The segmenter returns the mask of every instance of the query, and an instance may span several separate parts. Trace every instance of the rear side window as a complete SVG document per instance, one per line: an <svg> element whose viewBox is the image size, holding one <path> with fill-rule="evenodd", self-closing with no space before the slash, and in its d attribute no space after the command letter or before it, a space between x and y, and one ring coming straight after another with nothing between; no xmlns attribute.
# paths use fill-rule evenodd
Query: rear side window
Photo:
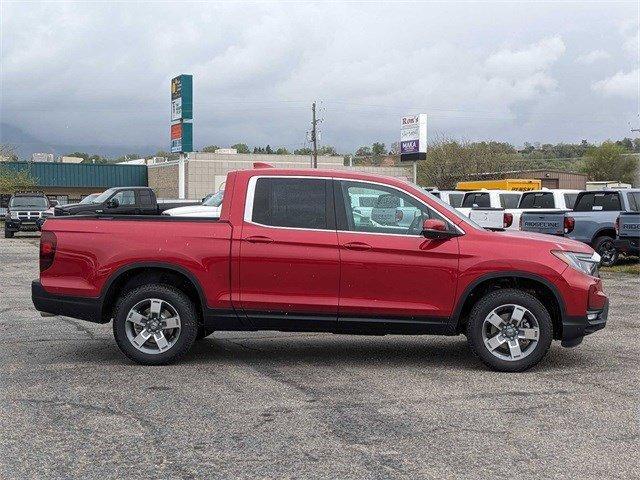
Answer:
<svg viewBox="0 0 640 480"><path fill-rule="evenodd" d="M639 211L638 208L640 205L640 192L629 192L628 194L627 192L627 197L631 211Z"/></svg>
<svg viewBox="0 0 640 480"><path fill-rule="evenodd" d="M519 194L500 194L500 203L502 208L511 209L517 208L521 195Z"/></svg>
<svg viewBox="0 0 640 480"><path fill-rule="evenodd" d="M566 207L570 209L573 209L578 195L577 193L565 193L564 196Z"/></svg>
<svg viewBox="0 0 640 480"><path fill-rule="evenodd" d="M256 183L252 215L252 221L264 225L284 227L319 229L327 229L327 210L326 206L327 190L327 181L323 179L281 178L259 178Z"/></svg>
<svg viewBox="0 0 640 480"><path fill-rule="evenodd" d="M449 203L452 207L456 208L461 206L464 195L465 194L449 194Z"/></svg>
<svg viewBox="0 0 640 480"><path fill-rule="evenodd" d="M139 192L139 196L140 202L141 205L146 206L153 205L150 192L144 190Z"/></svg>
<svg viewBox="0 0 640 480"><path fill-rule="evenodd" d="M462 203L462 207L466 207L471 208L475 206L480 207L490 207L490 198L489 193L466 193L464 199Z"/></svg>
<svg viewBox="0 0 640 480"><path fill-rule="evenodd" d="M553 193L549 192L527 192L522 195L519 205L519 208L523 209L546 208L554 208Z"/></svg>
<svg viewBox="0 0 640 480"><path fill-rule="evenodd" d="M588 193L581 196L577 201L573 211L617 211L621 210L620 200L618 192L612 192L608 193Z"/></svg>

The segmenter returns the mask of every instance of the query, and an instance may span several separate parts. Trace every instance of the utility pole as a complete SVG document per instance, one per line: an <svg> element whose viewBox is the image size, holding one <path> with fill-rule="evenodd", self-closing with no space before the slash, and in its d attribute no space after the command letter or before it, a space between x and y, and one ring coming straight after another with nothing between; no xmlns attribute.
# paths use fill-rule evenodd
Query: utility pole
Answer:
<svg viewBox="0 0 640 480"><path fill-rule="evenodd" d="M312 122L311 139L313 143L313 168L317 168L317 125L318 121L316 118L316 103L315 100L312 104Z"/></svg>

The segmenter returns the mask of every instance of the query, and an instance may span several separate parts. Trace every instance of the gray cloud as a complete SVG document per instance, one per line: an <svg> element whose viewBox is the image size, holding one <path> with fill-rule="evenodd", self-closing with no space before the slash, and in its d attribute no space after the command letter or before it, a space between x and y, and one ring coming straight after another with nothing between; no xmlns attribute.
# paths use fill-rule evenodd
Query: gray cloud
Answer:
<svg viewBox="0 0 640 480"><path fill-rule="evenodd" d="M543 4L316 3L59 3L41 3L4 3L2 7L2 86L1 119L51 143L168 146L169 79L178 73L194 73L194 133L196 146L211 144L226 145L240 141L255 144L302 146L308 126L312 99L322 101L322 141L346 151L378 139L389 143L396 140L400 115L427 111L430 131L473 139L490 138L513 142L598 140L628 135L628 121L637 121L637 36L636 3Z"/></svg>

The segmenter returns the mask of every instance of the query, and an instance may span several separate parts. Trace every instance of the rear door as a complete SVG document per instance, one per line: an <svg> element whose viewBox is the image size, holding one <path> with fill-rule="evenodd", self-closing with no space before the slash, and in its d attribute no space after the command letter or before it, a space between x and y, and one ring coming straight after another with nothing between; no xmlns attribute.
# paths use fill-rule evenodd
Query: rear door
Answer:
<svg viewBox="0 0 640 480"><path fill-rule="evenodd" d="M314 177L301 177L265 176L251 178L248 187L241 237L239 275L240 306L251 324L256 328L292 330L334 329L337 316L339 279L339 260L331 184L331 180Z"/></svg>
<svg viewBox="0 0 640 480"><path fill-rule="evenodd" d="M336 204L336 216L341 262L339 315L338 326L341 331L364 329L370 332L375 330L400 332L406 329L432 328L445 325L453 307L456 287L459 252L457 238L437 241L425 239L421 234L423 221L427 218L443 218L419 200L398 189L384 185L362 181L336 180L335 186ZM389 202L389 196L396 197L395 203L403 203L404 214L413 217L411 225L405 226L380 224L374 220L360 217L354 213L352 197L358 195L381 197Z"/></svg>

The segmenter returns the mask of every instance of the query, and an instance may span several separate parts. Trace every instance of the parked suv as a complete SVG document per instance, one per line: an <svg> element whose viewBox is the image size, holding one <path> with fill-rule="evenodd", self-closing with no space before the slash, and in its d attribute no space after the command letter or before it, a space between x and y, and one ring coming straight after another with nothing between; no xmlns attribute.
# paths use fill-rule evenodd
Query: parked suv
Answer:
<svg viewBox="0 0 640 480"><path fill-rule="evenodd" d="M489 232L418 187L400 180L357 172L258 168L228 173L220 218L184 218L162 215L143 217L55 217L45 222L40 249L40 278L32 283L32 300L38 311L101 323L113 322L115 341L126 356L142 364L166 364L187 352L195 341L216 330L270 330L326 332L348 334L415 334L466 335L472 350L489 366L502 371L522 371L540 362L555 338L568 348L578 345L585 336L605 327L609 307L598 273L599 256L589 246L572 240L511 232ZM356 210L361 197L375 197L378 208L411 209L411 223L398 223L381 211L381 221L362 222Z"/></svg>
<svg viewBox="0 0 640 480"><path fill-rule="evenodd" d="M49 209L51 205L57 205L57 201L50 201L44 193L25 192L12 195L9 202L5 220L4 234L5 238L12 238L15 233L21 231L36 231L40 230L42 220L45 211Z"/></svg>

